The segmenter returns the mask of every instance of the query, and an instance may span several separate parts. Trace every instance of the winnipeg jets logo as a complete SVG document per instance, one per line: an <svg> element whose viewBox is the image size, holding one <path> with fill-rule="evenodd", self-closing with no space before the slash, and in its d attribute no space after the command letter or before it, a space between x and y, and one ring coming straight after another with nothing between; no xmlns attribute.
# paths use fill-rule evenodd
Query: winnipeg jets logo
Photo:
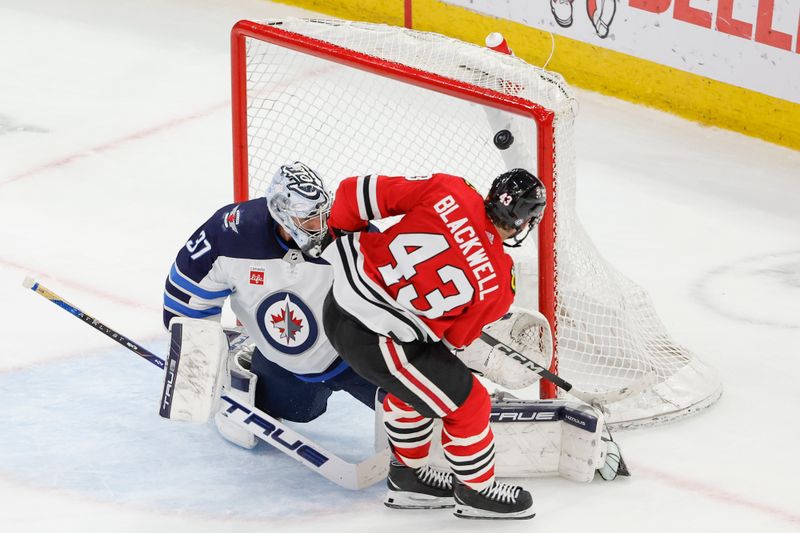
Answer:
<svg viewBox="0 0 800 533"><path fill-rule="evenodd" d="M288 344L296 341L297 333L303 330L303 320L295 317L294 311L290 306L290 301L287 294L284 305L279 314L272 315L271 320L272 326L279 331L280 338L285 340Z"/></svg>
<svg viewBox="0 0 800 533"><path fill-rule="evenodd" d="M263 299L257 308L256 315L260 331L266 341L272 348L285 355L299 355L313 347L318 339L319 329L313 313L305 302L297 294L286 291L279 291L270 294Z"/></svg>
<svg viewBox="0 0 800 533"><path fill-rule="evenodd" d="M238 234L238 229L237 225L239 224L240 218L239 206L237 204L231 211L227 212L223 215L223 226L225 230L229 229L233 230L233 232Z"/></svg>
<svg viewBox="0 0 800 533"><path fill-rule="evenodd" d="M323 201L327 199L327 194L320 184L301 180L290 181L287 185L287 188L291 191L296 193L312 201Z"/></svg>
<svg viewBox="0 0 800 533"><path fill-rule="evenodd" d="M328 195L320 178L313 170L302 164L295 164L290 166L286 165L281 168L282 172L289 178L286 188L312 201L328 201Z"/></svg>

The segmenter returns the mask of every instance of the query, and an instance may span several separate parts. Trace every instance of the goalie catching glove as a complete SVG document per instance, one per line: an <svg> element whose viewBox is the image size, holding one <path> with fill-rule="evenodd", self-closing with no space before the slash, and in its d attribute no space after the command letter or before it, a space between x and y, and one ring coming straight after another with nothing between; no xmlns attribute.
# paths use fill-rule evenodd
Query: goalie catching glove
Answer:
<svg viewBox="0 0 800 533"><path fill-rule="evenodd" d="M525 310L512 306L510 312L497 321L485 327L484 331L544 368L549 368L553 355L553 346L550 326L546 318L538 312ZM513 390L524 388L537 382L542 377L530 367L530 361L523 360L516 354L504 352L501 345L493 347L478 340L462 350L454 352L468 368L497 384Z"/></svg>

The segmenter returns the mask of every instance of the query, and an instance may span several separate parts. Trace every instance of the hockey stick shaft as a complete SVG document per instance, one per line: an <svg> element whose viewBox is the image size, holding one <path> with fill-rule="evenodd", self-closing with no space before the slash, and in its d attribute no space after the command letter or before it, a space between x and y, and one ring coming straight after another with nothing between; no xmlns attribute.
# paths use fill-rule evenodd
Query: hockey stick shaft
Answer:
<svg viewBox="0 0 800 533"><path fill-rule="evenodd" d="M263 411L222 394L220 399L228 405L227 412L230 419L249 432L324 477L345 488L356 490L369 486L385 478L388 472L390 456L388 449L376 454L357 464L349 463L293 430ZM161 358L108 327L98 320L62 298L31 278L25 278L23 285L55 304L133 352L161 369L165 369L165 360Z"/></svg>
<svg viewBox="0 0 800 533"><path fill-rule="evenodd" d="M153 353L110 328L90 315L86 314L81 310L31 278L24 279L23 285L70 313L100 332L117 342L161 369L165 368L165 361Z"/></svg>
<svg viewBox="0 0 800 533"><path fill-rule="evenodd" d="M576 389L572 384L550 371L516 350L486 332L482 332L480 338L483 342L492 347L496 347L509 357L554 384L561 389L582 401L595 406L622 400L639 391L644 386L640 384L636 387L626 387L613 391L598 393L590 393Z"/></svg>
<svg viewBox="0 0 800 533"><path fill-rule="evenodd" d="M572 390L572 385L568 382L519 352L515 350L496 338L487 333L482 332L480 338L484 342L492 347L496 347L510 357L516 360L531 370L554 384L558 387L568 392Z"/></svg>

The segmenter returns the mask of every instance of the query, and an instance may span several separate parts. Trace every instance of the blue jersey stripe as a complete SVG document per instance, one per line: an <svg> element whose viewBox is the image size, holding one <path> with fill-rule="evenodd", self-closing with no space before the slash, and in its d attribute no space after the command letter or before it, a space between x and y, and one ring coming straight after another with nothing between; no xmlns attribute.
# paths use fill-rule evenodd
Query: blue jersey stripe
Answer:
<svg viewBox="0 0 800 533"><path fill-rule="evenodd" d="M199 287L196 283L182 275L177 269L177 265L173 264L169 274L170 279L175 285L196 296L208 300L212 300L225 297L231 294L232 291L228 289L217 291L210 291Z"/></svg>
<svg viewBox="0 0 800 533"><path fill-rule="evenodd" d="M222 313L222 307L212 307L202 310L194 309L189 307L174 299L165 293L164 296L164 306L170 310L178 313L184 316L192 318L204 318Z"/></svg>

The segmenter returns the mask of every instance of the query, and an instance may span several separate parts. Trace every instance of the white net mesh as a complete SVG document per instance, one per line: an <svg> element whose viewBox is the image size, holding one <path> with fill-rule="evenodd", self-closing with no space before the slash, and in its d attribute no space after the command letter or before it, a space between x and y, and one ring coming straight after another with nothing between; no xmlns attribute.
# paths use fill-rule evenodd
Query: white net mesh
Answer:
<svg viewBox="0 0 800 533"><path fill-rule="evenodd" d="M542 287L556 293L556 347L560 374L578 389L608 395L607 419L619 426L647 424L675 418L713 403L722 391L715 374L692 353L674 343L659 320L646 293L614 269L598 253L577 219L575 204L575 153L573 135L575 108L570 90L560 75L531 66L519 59L439 35L380 25L340 21L287 19L262 23L351 50L486 89L522 97L554 112L554 146L544 148L554 154L557 274L555 287ZM486 117L504 113L452 96L429 90L253 38L246 38L246 101L249 197L262 196L276 168L287 161L300 160L317 170L334 190L337 181L347 176L377 173L387 175L423 175L441 171L466 177L483 194L494 177L508 168L492 139L495 132ZM518 263L518 303L531 306L536 290L537 239L532 239L514 255ZM536 169L537 125L529 118L522 123L531 143L529 168Z"/></svg>

